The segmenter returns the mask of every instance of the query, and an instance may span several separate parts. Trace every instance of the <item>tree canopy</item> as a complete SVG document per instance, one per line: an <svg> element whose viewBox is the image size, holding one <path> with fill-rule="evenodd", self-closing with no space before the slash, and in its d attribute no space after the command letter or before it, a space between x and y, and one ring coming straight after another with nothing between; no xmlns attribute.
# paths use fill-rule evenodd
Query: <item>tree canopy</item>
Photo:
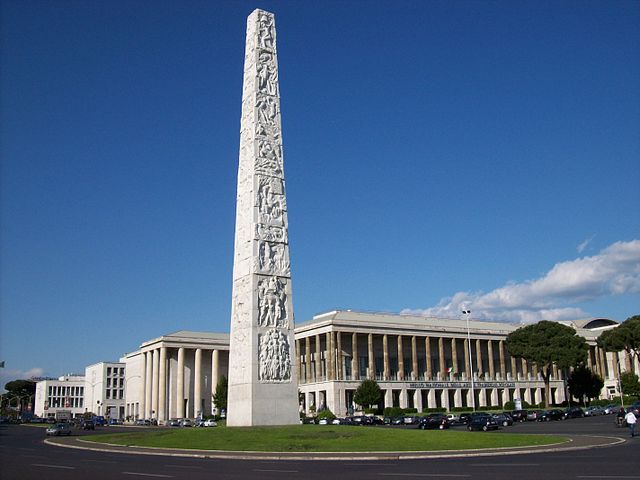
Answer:
<svg viewBox="0 0 640 480"><path fill-rule="evenodd" d="M510 355L517 358L522 358L538 366L545 384L545 404L548 408L550 404L550 393L549 383L553 365L561 369L571 368L585 362L588 354L588 347L585 339L577 334L573 328L557 322L543 320L537 323L519 328L508 335L505 344Z"/></svg>
<svg viewBox="0 0 640 480"><path fill-rule="evenodd" d="M639 379L637 375L631 372L623 372L620 377L621 388L624 395L635 396L640 396L640 383Z"/></svg>
<svg viewBox="0 0 640 480"><path fill-rule="evenodd" d="M372 405L377 404L381 397L382 392L379 386L375 380L366 379L361 382L354 395L354 402L359 405L368 408Z"/></svg>
<svg viewBox="0 0 640 480"><path fill-rule="evenodd" d="M28 380L22 380L18 379L9 382L5 384L5 389L10 396L17 396L34 395L36 390L36 385L34 381Z"/></svg>
<svg viewBox="0 0 640 480"><path fill-rule="evenodd" d="M584 365L580 365L572 371L568 379L568 387L571 395L579 400L584 404L584 398L592 399L598 397L604 384L603 380L590 369Z"/></svg>
<svg viewBox="0 0 640 480"><path fill-rule="evenodd" d="M612 329L606 331L601 334L597 341L599 346L607 351L616 352L624 350L630 358L640 361L640 315L636 315L626 319L624 322Z"/></svg>
<svg viewBox="0 0 640 480"><path fill-rule="evenodd" d="M216 386L215 392L213 396L214 403L218 411L223 409L227 410L228 381L226 376L222 376L218 382Z"/></svg>

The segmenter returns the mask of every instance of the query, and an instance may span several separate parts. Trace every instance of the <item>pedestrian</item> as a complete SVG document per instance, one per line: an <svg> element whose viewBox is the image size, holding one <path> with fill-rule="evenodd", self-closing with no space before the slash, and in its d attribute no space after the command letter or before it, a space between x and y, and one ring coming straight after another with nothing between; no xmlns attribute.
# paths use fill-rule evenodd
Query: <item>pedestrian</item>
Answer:
<svg viewBox="0 0 640 480"><path fill-rule="evenodd" d="M626 414L625 419L626 422L629 427L632 439L635 435L635 428L637 420L635 414L631 410Z"/></svg>

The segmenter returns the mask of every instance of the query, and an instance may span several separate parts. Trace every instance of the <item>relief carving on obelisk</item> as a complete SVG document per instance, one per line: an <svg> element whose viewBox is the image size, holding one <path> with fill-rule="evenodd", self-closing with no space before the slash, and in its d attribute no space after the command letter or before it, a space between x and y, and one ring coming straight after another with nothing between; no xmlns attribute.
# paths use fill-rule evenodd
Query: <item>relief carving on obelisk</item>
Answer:
<svg viewBox="0 0 640 480"><path fill-rule="evenodd" d="M298 421L297 377L293 337L294 319L291 295L291 273L288 240L288 220L285 188L275 24L273 14L257 9L249 17L247 24L238 180L230 359L229 364L229 406L228 425L290 424Z"/></svg>

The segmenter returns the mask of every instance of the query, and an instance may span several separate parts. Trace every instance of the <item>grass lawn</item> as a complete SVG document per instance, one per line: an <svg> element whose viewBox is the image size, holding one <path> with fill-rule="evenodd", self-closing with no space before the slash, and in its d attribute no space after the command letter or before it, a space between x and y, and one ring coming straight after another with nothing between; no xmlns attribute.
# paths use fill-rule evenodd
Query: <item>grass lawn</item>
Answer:
<svg viewBox="0 0 640 480"><path fill-rule="evenodd" d="M281 452L318 452L415 451L456 450L557 444L565 442L567 438L550 435L534 435L482 432L454 431L424 431L416 429L398 429L383 427L299 425L282 427L190 428L162 429L84 437L84 439L95 442L150 447L209 450Z"/></svg>

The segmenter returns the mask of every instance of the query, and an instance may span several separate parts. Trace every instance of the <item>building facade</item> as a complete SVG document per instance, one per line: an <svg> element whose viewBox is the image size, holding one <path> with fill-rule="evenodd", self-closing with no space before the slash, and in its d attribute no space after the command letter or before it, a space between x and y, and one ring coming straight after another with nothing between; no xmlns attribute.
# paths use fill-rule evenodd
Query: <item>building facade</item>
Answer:
<svg viewBox="0 0 640 480"><path fill-rule="evenodd" d="M100 362L89 366L85 370L85 407L86 411L112 419L124 419L125 415L125 397L124 393L125 383L125 362Z"/></svg>
<svg viewBox="0 0 640 480"><path fill-rule="evenodd" d="M228 375L229 345L229 335L205 332L178 331L143 343L138 351L125 355L124 360L126 365L125 394L125 417L130 420L141 419L154 420L161 424L172 418L193 418L214 413L214 407L212 398L220 377Z"/></svg>
<svg viewBox="0 0 640 480"><path fill-rule="evenodd" d="M85 411L85 377L80 375L65 375L55 379L47 379L36 382L36 390L34 403L35 407L34 412L36 416L43 417L55 417L61 412L70 412L72 417L82 416Z"/></svg>
<svg viewBox="0 0 640 480"><path fill-rule="evenodd" d="M296 327L301 409L306 412L327 408L341 417L357 408L352 398L362 379L376 379L384 394L381 406L412 407L417 409L486 406L500 406L518 399L534 405L545 401L545 386L537 367L522 359L510 357L505 346L506 336L520 326L471 320L468 329L465 320L431 318L403 315L365 313L349 311L332 311ZM588 366L605 380L604 397L618 395L616 369L629 370L634 367L624 353L607 353L596 346L596 339L603 329L611 328L618 324L605 318L584 321L568 322L589 344ZM562 403L566 398L566 373L554 368L550 384L552 403Z"/></svg>

